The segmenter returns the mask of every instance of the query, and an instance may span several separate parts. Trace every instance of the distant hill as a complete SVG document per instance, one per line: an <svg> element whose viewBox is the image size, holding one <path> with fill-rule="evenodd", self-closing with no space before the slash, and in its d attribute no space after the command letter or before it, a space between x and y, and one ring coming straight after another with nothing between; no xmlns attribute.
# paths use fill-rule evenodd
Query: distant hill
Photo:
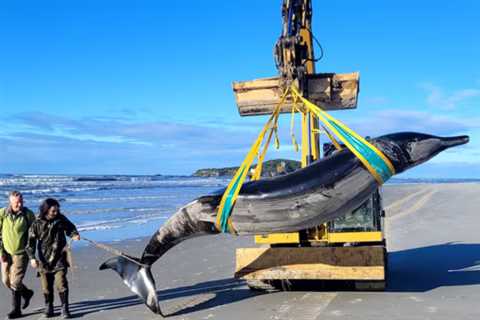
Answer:
<svg viewBox="0 0 480 320"><path fill-rule="evenodd" d="M262 172L262 177L271 177L295 171L301 167L300 161L291 160L285 159L276 159L274 160L270 160L263 163ZM227 167L225 168L212 168L200 169L195 172L192 176L203 177L210 177L229 176L233 176L238 168L239 167ZM252 165L252 168L256 168L256 165Z"/></svg>

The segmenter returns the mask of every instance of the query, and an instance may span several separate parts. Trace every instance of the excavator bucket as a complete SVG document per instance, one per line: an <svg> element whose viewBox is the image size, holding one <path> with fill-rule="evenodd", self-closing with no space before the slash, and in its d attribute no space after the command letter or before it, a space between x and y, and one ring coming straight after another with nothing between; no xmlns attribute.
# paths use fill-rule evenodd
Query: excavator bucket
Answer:
<svg viewBox="0 0 480 320"><path fill-rule="evenodd" d="M327 73L307 75L307 84L308 98L311 102L325 110L331 110L352 109L356 108L357 104L359 89L359 72L345 74L337 74ZM280 84L281 82L279 77L273 77L233 83L233 88L239 112L241 116L259 115L272 113L275 107L279 102L283 92ZM286 102L281 109L281 113L286 113L291 112L292 100L287 98Z"/></svg>

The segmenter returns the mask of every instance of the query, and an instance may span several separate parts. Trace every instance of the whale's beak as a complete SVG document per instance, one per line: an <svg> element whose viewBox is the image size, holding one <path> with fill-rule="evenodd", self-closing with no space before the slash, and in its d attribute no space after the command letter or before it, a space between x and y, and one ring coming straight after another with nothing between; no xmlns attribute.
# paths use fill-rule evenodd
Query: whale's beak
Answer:
<svg viewBox="0 0 480 320"><path fill-rule="evenodd" d="M469 136L465 135L463 135L461 136L449 137L441 138L441 141L442 145L445 149L461 145L465 144L469 142Z"/></svg>
<svg viewBox="0 0 480 320"><path fill-rule="evenodd" d="M401 172L409 168L416 166L425 162L447 149L465 144L469 142L469 136L465 135L448 137L442 137L423 134L407 133L405 138L408 142L402 145L408 156L408 165L402 167L396 172Z"/></svg>

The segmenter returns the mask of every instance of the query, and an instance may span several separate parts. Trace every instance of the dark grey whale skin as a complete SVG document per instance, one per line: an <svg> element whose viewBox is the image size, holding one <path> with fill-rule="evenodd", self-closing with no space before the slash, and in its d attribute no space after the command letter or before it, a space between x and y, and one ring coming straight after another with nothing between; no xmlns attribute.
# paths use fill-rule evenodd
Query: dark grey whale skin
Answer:
<svg viewBox="0 0 480 320"><path fill-rule="evenodd" d="M291 232L313 227L333 219L360 206L379 185L357 158L349 150L345 149L337 153L313 163L307 167L283 176L248 182L243 185L232 212L232 224L238 234L258 234L276 232ZM200 197L180 209L153 235L142 256L142 261L147 264L152 264L169 249L180 242L193 236L219 233L214 224L216 219L216 209L223 194L224 189L213 194ZM387 156L395 168L396 173L400 173L430 159L447 148L467 143L469 138L465 136L443 138L419 133L405 132L382 136L370 141Z"/></svg>
<svg viewBox="0 0 480 320"><path fill-rule="evenodd" d="M347 148L330 156L317 161L308 166L287 175L244 183L242 187L231 215L233 227L238 234L259 234L275 232L293 232L320 225L359 207L379 186L377 182L356 157ZM204 235L220 233L215 226L216 210L223 194L224 189L209 195L200 197L181 208L153 235L146 247L140 260L144 264L150 266L172 247L189 238ZM395 169L396 174L427 161L445 149L469 142L469 136L461 136L444 138L420 133L405 132L381 136L370 141L388 157ZM116 265L110 259L106 268ZM155 306L149 306L154 312ZM136 288L129 285L134 292ZM132 263L126 260L122 263Z"/></svg>

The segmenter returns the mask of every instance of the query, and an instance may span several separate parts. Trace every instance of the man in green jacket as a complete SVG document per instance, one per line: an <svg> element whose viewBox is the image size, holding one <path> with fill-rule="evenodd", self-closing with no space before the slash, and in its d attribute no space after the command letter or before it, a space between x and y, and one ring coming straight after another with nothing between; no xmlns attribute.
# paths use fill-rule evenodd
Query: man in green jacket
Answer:
<svg viewBox="0 0 480 320"><path fill-rule="evenodd" d="M0 209L0 255L2 267L2 281L6 287L12 291L12 310L8 315L8 319L14 319L22 316L21 307L21 300L23 296L24 302L22 307L24 310L28 306L33 295L33 291L28 289L23 283L23 279L27 269L29 260L25 250L28 239L28 232L31 225L35 221L35 216L32 211L23 206L23 197L21 193L17 191L12 191L9 195L9 206L5 208Z"/></svg>

